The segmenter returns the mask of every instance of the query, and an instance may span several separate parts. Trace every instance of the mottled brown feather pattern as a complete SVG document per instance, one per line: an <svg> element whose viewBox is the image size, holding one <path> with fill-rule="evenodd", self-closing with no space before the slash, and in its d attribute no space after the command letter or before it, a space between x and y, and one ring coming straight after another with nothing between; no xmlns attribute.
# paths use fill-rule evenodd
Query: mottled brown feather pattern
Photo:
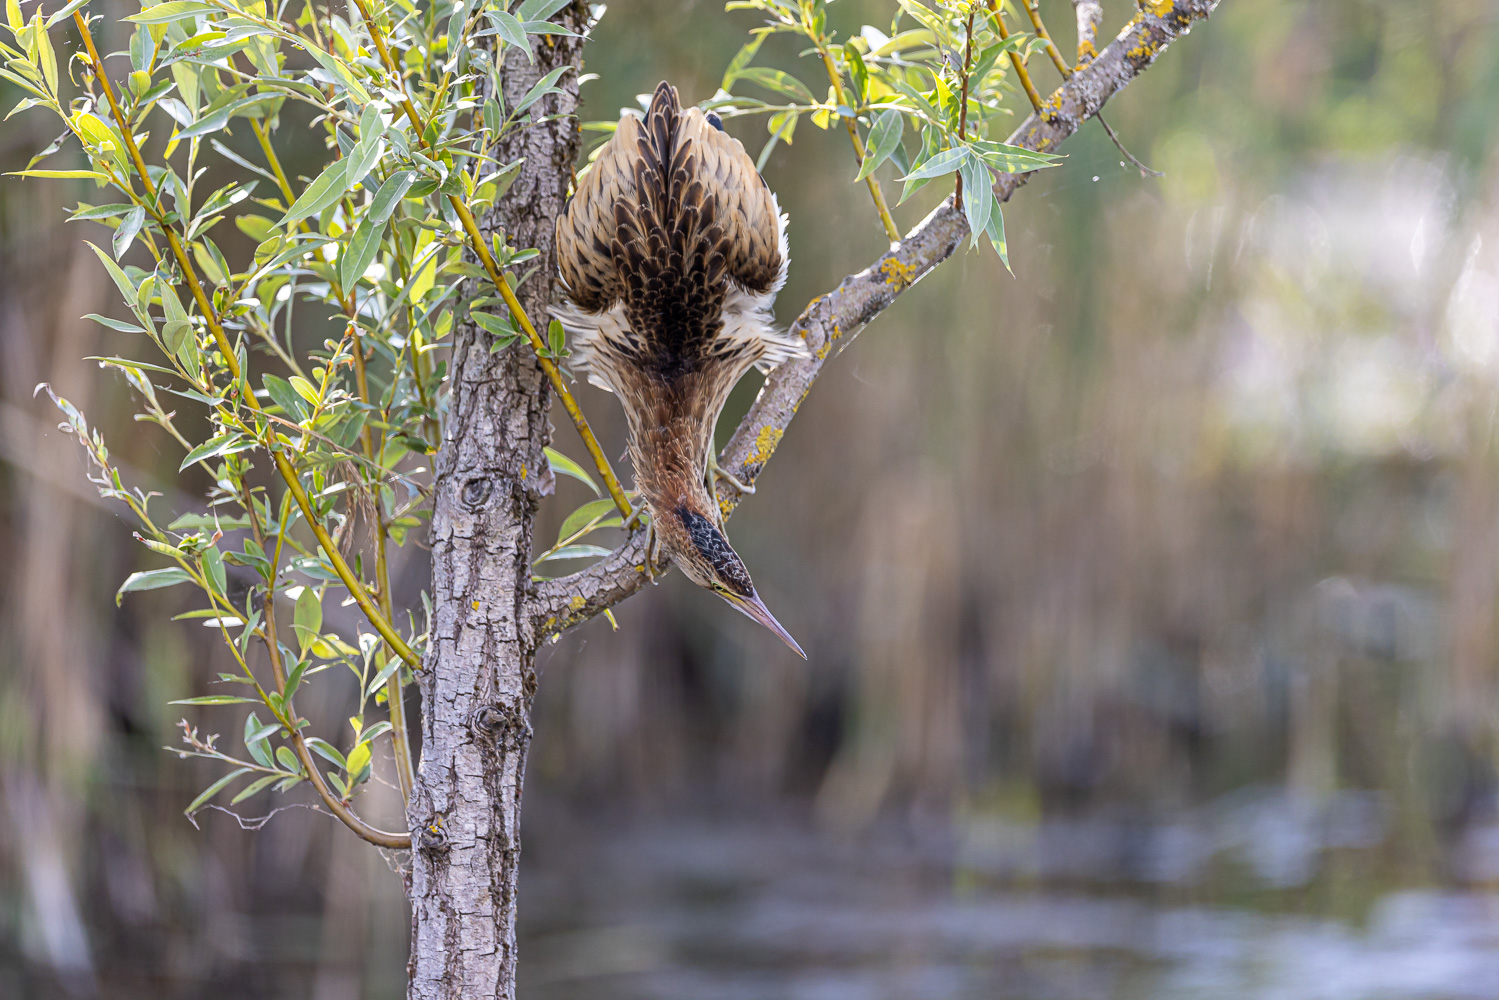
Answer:
<svg viewBox="0 0 1499 1000"><path fill-rule="evenodd" d="M643 119L627 113L556 224L558 263L571 300L554 311L570 330L577 363L623 399L631 423L631 452L642 489L676 463L663 454L668 444L701 469L706 464L714 425L730 390L751 366L799 353L799 344L770 325L769 307L786 274L783 223L773 196L740 143L713 125L699 108L681 108L675 89L663 82Z"/></svg>

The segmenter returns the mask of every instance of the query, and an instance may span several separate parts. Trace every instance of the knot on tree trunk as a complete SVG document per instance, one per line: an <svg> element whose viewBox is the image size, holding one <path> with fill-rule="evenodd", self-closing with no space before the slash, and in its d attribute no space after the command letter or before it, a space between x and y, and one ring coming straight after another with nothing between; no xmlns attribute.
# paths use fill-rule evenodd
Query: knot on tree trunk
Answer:
<svg viewBox="0 0 1499 1000"><path fill-rule="evenodd" d="M524 705L515 704L493 703L481 707L475 712L471 721L471 729L479 740L499 753L516 753L526 749L534 734Z"/></svg>
<svg viewBox="0 0 1499 1000"><path fill-rule="evenodd" d="M467 480L462 487L460 498L464 507L471 512L475 512L483 508L488 501L492 493L492 480L487 477L475 477Z"/></svg>
<svg viewBox="0 0 1499 1000"><path fill-rule="evenodd" d="M449 846L449 840L444 823L445 818L441 814L432 816L423 823L417 839L418 846L425 851L432 853L438 853L445 852Z"/></svg>

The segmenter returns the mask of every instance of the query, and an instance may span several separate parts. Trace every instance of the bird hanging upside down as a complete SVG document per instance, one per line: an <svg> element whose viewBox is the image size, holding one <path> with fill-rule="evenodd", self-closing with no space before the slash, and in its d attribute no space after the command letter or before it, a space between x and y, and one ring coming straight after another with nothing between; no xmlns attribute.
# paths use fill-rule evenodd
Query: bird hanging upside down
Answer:
<svg viewBox="0 0 1499 1000"><path fill-rule="evenodd" d="M557 222L556 251L570 299L553 311L570 333L574 360L595 382L619 395L628 418L629 452L655 537L645 556L650 564L656 544L690 579L773 631L800 655L806 655L760 600L742 560L728 542L708 477L723 478L744 492L748 488L718 468L712 449L716 422L732 388L751 366L766 368L806 352L797 339L774 329L770 307L787 274L786 219L740 142L723 132L717 116L681 106L675 88L660 83L644 118L627 113Z"/></svg>

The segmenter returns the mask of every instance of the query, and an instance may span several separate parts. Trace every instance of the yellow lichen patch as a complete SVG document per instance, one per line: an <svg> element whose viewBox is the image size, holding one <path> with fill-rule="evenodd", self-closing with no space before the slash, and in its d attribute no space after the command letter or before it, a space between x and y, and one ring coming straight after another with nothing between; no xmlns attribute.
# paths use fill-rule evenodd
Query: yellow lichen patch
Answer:
<svg viewBox="0 0 1499 1000"><path fill-rule="evenodd" d="M885 275L885 283L902 288L909 287L919 275L919 266L914 263L905 263L893 257L880 264L880 272Z"/></svg>
<svg viewBox="0 0 1499 1000"><path fill-rule="evenodd" d="M1157 17L1164 19L1172 14L1175 6L1174 0L1140 0L1140 7Z"/></svg>
<svg viewBox="0 0 1499 1000"><path fill-rule="evenodd" d="M780 429L772 426L766 426L760 430L755 439L755 448L749 458L749 465L763 466L770 458L782 437L784 432Z"/></svg>
<svg viewBox="0 0 1499 1000"><path fill-rule="evenodd" d="M1159 44L1151 38L1147 37L1126 52L1126 58L1135 63L1152 61L1159 51Z"/></svg>
<svg viewBox="0 0 1499 1000"><path fill-rule="evenodd" d="M571 609L575 611L580 610L586 605L586 600L580 595L574 595L570 600L569 604Z"/></svg>

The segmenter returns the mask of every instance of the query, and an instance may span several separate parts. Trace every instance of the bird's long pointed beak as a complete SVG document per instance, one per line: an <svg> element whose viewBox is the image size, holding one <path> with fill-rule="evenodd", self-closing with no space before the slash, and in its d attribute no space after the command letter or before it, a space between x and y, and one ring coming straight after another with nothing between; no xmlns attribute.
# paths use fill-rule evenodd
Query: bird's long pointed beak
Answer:
<svg viewBox="0 0 1499 1000"><path fill-rule="evenodd" d="M744 614L772 631L803 659L807 659L807 655L792 636L774 617L757 594L753 593L748 597L739 597L735 595L725 595L733 606Z"/></svg>

